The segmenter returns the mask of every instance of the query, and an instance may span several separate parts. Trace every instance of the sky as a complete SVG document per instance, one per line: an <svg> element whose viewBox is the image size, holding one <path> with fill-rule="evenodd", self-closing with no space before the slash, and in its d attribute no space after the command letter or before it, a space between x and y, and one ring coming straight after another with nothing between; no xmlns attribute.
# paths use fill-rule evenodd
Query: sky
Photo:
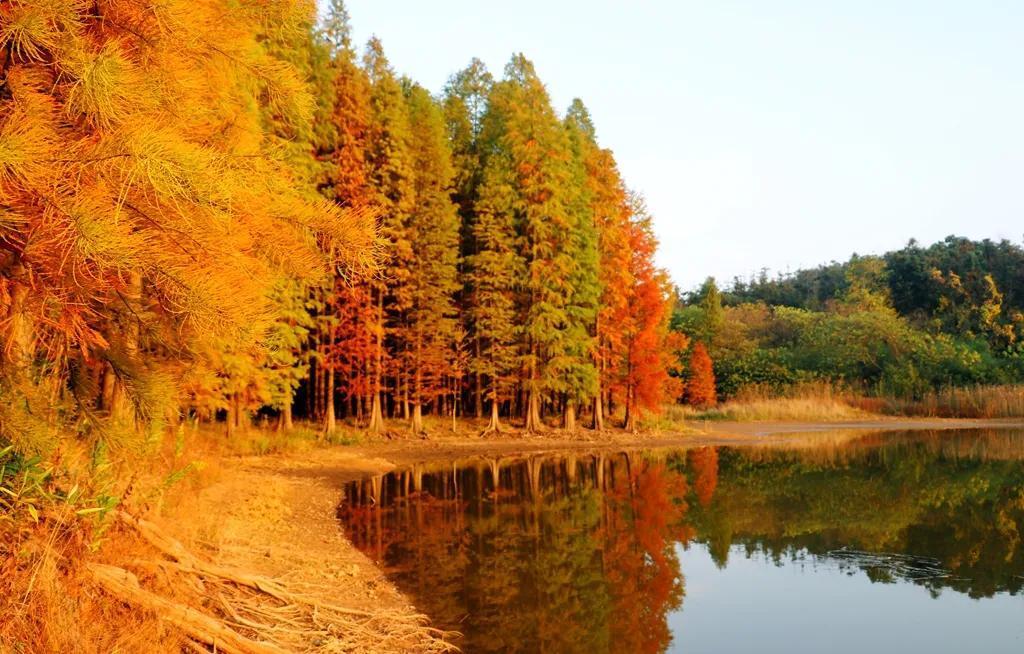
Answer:
<svg viewBox="0 0 1024 654"><path fill-rule="evenodd" d="M590 108L601 145L613 150L628 185L646 196L661 245L657 260L684 291L711 275L726 283L766 268L775 273L902 247L911 237L928 244L950 235L1024 241L1024 1L860 0L856 2L692 0L518 0L514 3L483 0L348 0L356 44L376 34L395 69L439 94L449 76L477 56L498 76L514 51L530 57L560 112L577 96Z"/></svg>

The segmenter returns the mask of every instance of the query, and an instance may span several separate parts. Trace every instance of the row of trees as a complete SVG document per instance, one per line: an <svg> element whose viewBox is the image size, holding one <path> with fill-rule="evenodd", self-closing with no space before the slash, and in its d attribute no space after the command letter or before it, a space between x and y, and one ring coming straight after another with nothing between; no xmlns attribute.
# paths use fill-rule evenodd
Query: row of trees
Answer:
<svg viewBox="0 0 1024 654"><path fill-rule="evenodd" d="M476 61L452 78L440 99L393 71L376 38L357 56L343 3L335 1L323 26L306 3L202 1L59 3L19 0L0 9L0 397L0 445L10 441L18 451L47 451L70 428L111 442L189 415L226 418L229 431L246 424L255 410L270 408L289 426L293 408L333 429L339 412L381 430L385 414L401 414L421 431L423 413L491 412L491 429L499 429L501 416L523 415L527 429L539 428L543 414L559 414L570 429L584 410L600 428L607 412L623 408L628 426L673 390L668 370L682 341L667 332L671 295L666 276L651 263L656 244L642 200L626 190L609 151L599 146L587 110L578 101L560 118L529 61L517 54L497 81Z"/></svg>
<svg viewBox="0 0 1024 654"><path fill-rule="evenodd" d="M513 56L499 81L477 60L451 77L440 99L393 71L378 40L372 38L360 60L353 46L343 3L333 2L323 29L329 129L338 133L336 142L318 152L330 164L319 188L337 202L357 208L373 207L380 213L380 275L354 281L341 277L318 294L310 373L299 389L305 413L332 428L339 412L365 422L371 431L381 431L385 414L407 419L416 433L423 430L423 413L490 415L489 430L501 429L501 416L523 416L527 431L542 427L542 414L559 414L564 428L575 430L579 411L587 412L594 426L602 429L607 411L622 406L626 425L634 427L640 410L657 408L671 390L672 351L685 343L668 333L671 291L666 275L651 263L656 244L642 199L626 190L611 152L599 146L590 116L579 99L559 118L532 64L522 55Z"/></svg>

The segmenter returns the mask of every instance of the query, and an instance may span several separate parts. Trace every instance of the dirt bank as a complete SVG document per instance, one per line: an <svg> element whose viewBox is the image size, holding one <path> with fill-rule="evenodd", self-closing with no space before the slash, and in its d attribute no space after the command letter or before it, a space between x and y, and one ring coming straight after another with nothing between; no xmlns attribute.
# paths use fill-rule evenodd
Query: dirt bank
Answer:
<svg viewBox="0 0 1024 654"><path fill-rule="evenodd" d="M826 433L888 429L948 429L978 427L1024 427L1021 421L881 419L839 423L735 423L713 422L688 424L685 432L636 435L610 431L598 438L532 437L483 438L439 433L430 439L395 440L326 448L299 453L222 460L216 482L194 490L194 498L177 509L167 511L161 521L164 527L207 558L223 565L249 570L306 588L315 589L329 602L354 608L409 613L414 608L374 564L350 544L334 515L343 483L373 474L380 474L402 464L479 455L497 456L549 451L796 443L824 437ZM353 645L350 651L421 651L429 644L386 639L387 624L380 624L381 635L368 634L374 646L368 650Z"/></svg>

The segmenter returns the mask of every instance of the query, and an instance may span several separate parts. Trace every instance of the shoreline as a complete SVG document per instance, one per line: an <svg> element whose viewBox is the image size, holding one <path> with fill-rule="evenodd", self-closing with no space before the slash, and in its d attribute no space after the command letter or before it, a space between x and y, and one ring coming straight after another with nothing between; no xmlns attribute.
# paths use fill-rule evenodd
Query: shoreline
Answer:
<svg viewBox="0 0 1024 654"><path fill-rule="evenodd" d="M457 435L429 440L390 440L343 446L329 446L308 451L231 458L222 462L220 479L198 490L185 515L171 513L160 520L166 529L204 556L222 565L247 569L272 578L286 578L305 587L316 588L329 601L354 608L408 613L417 611L411 599L395 587L376 563L354 547L335 515L344 483L382 474L404 465L478 456L516 456L550 452L683 448L706 446L778 446L819 442L822 435L835 432L850 434L883 430L939 430L973 428L1024 428L1024 420L903 419L895 418L824 423L788 422L687 424L687 432L636 435L607 431L604 438L587 440L562 438L557 434L545 437L469 438ZM425 644L396 644L378 651L415 651ZM424 630L423 638L437 638Z"/></svg>

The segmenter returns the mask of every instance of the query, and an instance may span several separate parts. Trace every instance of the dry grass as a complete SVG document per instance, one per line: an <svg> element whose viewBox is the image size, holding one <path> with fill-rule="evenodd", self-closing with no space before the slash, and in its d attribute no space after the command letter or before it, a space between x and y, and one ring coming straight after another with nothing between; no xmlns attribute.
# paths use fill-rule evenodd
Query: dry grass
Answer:
<svg viewBox="0 0 1024 654"><path fill-rule="evenodd" d="M920 400L885 399L884 412L898 415L955 418L975 418L988 419L1024 417L1024 386L982 386L966 388L950 388L932 392Z"/></svg>
<svg viewBox="0 0 1024 654"><path fill-rule="evenodd" d="M183 641L177 632L168 628L154 616L114 601L99 591L83 564L90 555L88 545L92 535L87 526L67 515L44 516L39 525L22 525L18 534L0 533L0 653L80 652L85 653L122 652L126 654L180 651ZM143 549L136 538L117 538L106 548L112 557L133 558Z"/></svg>
<svg viewBox="0 0 1024 654"><path fill-rule="evenodd" d="M715 407L703 409L679 405L670 407L667 412L667 419L675 423L687 420L773 421L829 422L869 418L878 414L861 405L855 395L837 390L826 384L805 384L792 389L783 397L755 387L746 389L734 398Z"/></svg>
<svg viewBox="0 0 1024 654"><path fill-rule="evenodd" d="M306 507L306 514L315 512L325 523L314 529L308 515L295 515L295 506L305 497L301 489L286 495L265 473L235 477L252 455L291 453L291 460L303 460L305 452L329 443L314 430L304 426L287 433L255 428L226 439L221 428L183 426L169 433L165 443L144 458L126 454L109 466L118 483L104 490L122 497L121 507L138 515L166 516L161 522L183 533L190 551L202 552L196 559L262 564L265 551L251 552L254 534L270 531L267 542L274 544L285 528L294 532L289 545L297 552L306 550L311 530L334 537L308 556L283 557L290 565L274 570L259 583L287 594L287 601L235 582L173 568L179 564L131 529L108 518L100 522L94 515L76 516L75 507L41 503L38 523L26 514L0 514L0 654L58 652L146 652L212 651L170 624L154 605L117 595L96 573L96 569L121 570L146 596L159 598L158 606L189 607L249 638L277 644L288 651L333 652L364 651L442 651L450 647L408 606L376 600L378 572L369 565L362 575L375 581L358 584L361 604L346 608L356 578L336 572L352 568L349 561L338 562L336 555L346 544L333 527L333 489L329 489L316 507ZM205 494L212 486L233 486L236 504L259 508L259 512L233 512ZM355 428L343 425L330 444L354 442ZM68 476L63 474L55 483L67 490ZM304 568L305 580L295 578L295 567Z"/></svg>
<svg viewBox="0 0 1024 654"><path fill-rule="evenodd" d="M662 420L663 424L679 424L687 420L774 421L827 422L864 419L883 415L892 416L978 419L1024 418L1024 386L982 386L966 388L949 388L935 391L918 400L868 396L851 390L835 388L827 384L803 384L795 387L781 395L756 387L745 389L734 398L715 407L703 409L687 406L671 406Z"/></svg>

